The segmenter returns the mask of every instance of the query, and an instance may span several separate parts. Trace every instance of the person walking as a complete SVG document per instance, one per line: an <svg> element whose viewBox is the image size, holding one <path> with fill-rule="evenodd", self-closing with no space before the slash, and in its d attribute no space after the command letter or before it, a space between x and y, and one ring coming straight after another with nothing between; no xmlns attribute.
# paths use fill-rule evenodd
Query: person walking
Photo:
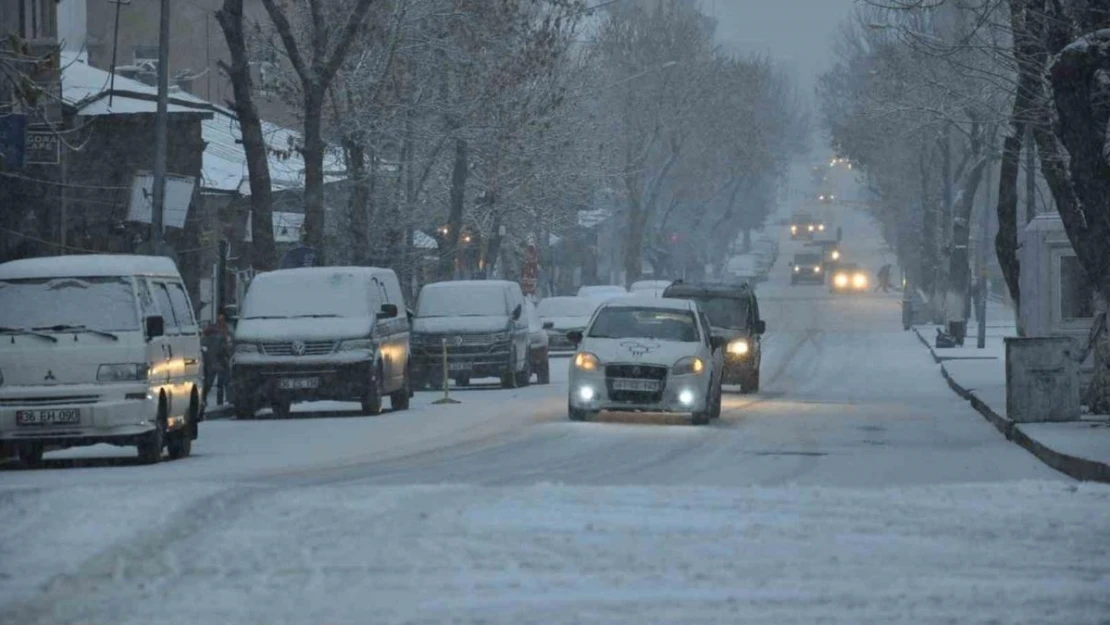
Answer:
<svg viewBox="0 0 1110 625"><path fill-rule="evenodd" d="M882 266L877 273L877 284L875 290L877 293L881 288L884 293L889 293L890 287L890 276L892 267L889 263Z"/></svg>
<svg viewBox="0 0 1110 625"><path fill-rule="evenodd" d="M224 313L220 312L217 316L217 320L205 328L202 345L204 357L204 381L203 396L206 404L213 384L216 383L218 406L223 404L227 387L230 368L231 342L231 333Z"/></svg>

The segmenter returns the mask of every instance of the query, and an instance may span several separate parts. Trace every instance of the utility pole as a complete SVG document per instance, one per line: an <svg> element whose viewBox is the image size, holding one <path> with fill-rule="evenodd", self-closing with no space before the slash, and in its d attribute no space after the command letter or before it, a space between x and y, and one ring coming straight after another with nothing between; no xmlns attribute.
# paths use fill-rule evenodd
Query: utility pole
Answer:
<svg viewBox="0 0 1110 625"><path fill-rule="evenodd" d="M158 68L158 87L156 117L155 158L152 188L152 238L154 245L154 254L159 255L164 254L164 208L166 180L168 131L168 93L170 18L170 0L161 0L160 5L159 61Z"/></svg>
<svg viewBox="0 0 1110 625"><path fill-rule="evenodd" d="M988 280L987 267L990 246L989 241L990 214L994 201L992 194L994 188L994 162L988 166L986 178L986 202L980 218L979 228L980 232L978 270L978 288L976 294L976 315L978 319L977 348L984 349L986 344L986 319Z"/></svg>

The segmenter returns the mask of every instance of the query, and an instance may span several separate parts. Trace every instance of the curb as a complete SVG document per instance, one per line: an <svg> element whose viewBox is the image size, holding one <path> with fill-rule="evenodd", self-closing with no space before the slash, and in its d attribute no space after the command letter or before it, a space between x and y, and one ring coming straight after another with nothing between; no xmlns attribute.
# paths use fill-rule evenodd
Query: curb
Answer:
<svg viewBox="0 0 1110 625"><path fill-rule="evenodd" d="M1076 480L1110 483L1110 464L1104 463L1062 453L1054 450L1034 439L1021 430L1020 425L999 414L972 392L962 386L953 378L936 353L935 349L919 331L917 327L912 327L914 333L925 346L936 363L940 365L940 371L950 388L962 398L970 402L973 408L978 412L1008 440L1013 442L1025 449L1046 465Z"/></svg>

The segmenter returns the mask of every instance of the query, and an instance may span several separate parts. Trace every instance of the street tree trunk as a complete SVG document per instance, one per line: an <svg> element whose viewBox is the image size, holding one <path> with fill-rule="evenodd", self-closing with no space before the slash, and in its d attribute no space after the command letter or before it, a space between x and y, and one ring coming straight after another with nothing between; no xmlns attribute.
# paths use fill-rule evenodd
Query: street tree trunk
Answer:
<svg viewBox="0 0 1110 625"><path fill-rule="evenodd" d="M250 263L255 269L266 270L274 268L277 262L272 222L272 187L267 150L261 123L253 97L248 54L246 49L244 31L243 0L224 0L222 8L216 12L216 18L222 29L228 46L231 59L229 63L219 62L220 67L228 74L231 81L234 99L229 105L235 113L239 123L244 151L246 156L250 190L251 230L252 245L250 255Z"/></svg>
<svg viewBox="0 0 1110 625"><path fill-rule="evenodd" d="M971 285L971 275L969 247L970 243L970 222L978 188L982 182L983 174L989 161L988 157L982 155L967 173L954 205L953 234L948 275L947 306L949 320L967 321L966 304Z"/></svg>
<svg viewBox="0 0 1110 625"><path fill-rule="evenodd" d="M353 264L360 265L370 260L369 223L368 217L370 197L369 182L366 167L366 150L358 137L347 135L344 140L348 174L353 184L353 188L348 207L351 236L351 257Z"/></svg>
<svg viewBox="0 0 1110 625"><path fill-rule="evenodd" d="M316 250L318 261L321 265L327 264L327 253L325 241L325 227L326 221L324 195L324 143L322 135L322 124L323 104L322 91L307 90L304 100L304 133L302 150L305 172L304 205L305 215L304 226L305 240L308 246Z"/></svg>
<svg viewBox="0 0 1110 625"><path fill-rule="evenodd" d="M456 267L460 267L462 261L459 244L464 215L466 187L469 173L469 149L467 141L458 137L455 141L455 153L451 179L448 221L446 234L440 238L441 246L439 257L439 270L440 278L446 280L450 279L455 275Z"/></svg>

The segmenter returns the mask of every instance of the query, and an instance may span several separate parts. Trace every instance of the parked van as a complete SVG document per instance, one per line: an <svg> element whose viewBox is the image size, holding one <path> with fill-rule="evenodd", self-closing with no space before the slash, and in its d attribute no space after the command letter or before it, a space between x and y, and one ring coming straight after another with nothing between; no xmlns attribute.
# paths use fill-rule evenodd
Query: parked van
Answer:
<svg viewBox="0 0 1110 625"><path fill-rule="evenodd" d="M163 257L116 255L80 255L29 259L0 263L0 439L14 446L24 464L39 465L45 448L105 444L136 446L144 463L158 463L165 447L172 459L189 455L202 418L200 392L202 381L200 337L190 300L174 261Z"/></svg>
<svg viewBox="0 0 1110 625"><path fill-rule="evenodd" d="M409 323L401 289L395 273L389 269L366 267L314 267L273 271L256 275L248 288L234 334L234 351L232 359L232 396L238 419L252 419L259 408L269 404L278 418L287 417L294 402L316 400L360 401L365 414L379 414L384 396L389 395L393 411L408 409L411 393L409 366Z"/></svg>
<svg viewBox="0 0 1110 625"><path fill-rule="evenodd" d="M420 383L439 387L443 381L444 355L446 350L447 374L461 386L467 386L472 378L497 377L505 389L529 385L532 369L529 357L529 327L524 308L525 302L521 288L516 282L497 280L472 280L468 281L446 281L425 285L420 292L413 331L414 371Z"/></svg>

